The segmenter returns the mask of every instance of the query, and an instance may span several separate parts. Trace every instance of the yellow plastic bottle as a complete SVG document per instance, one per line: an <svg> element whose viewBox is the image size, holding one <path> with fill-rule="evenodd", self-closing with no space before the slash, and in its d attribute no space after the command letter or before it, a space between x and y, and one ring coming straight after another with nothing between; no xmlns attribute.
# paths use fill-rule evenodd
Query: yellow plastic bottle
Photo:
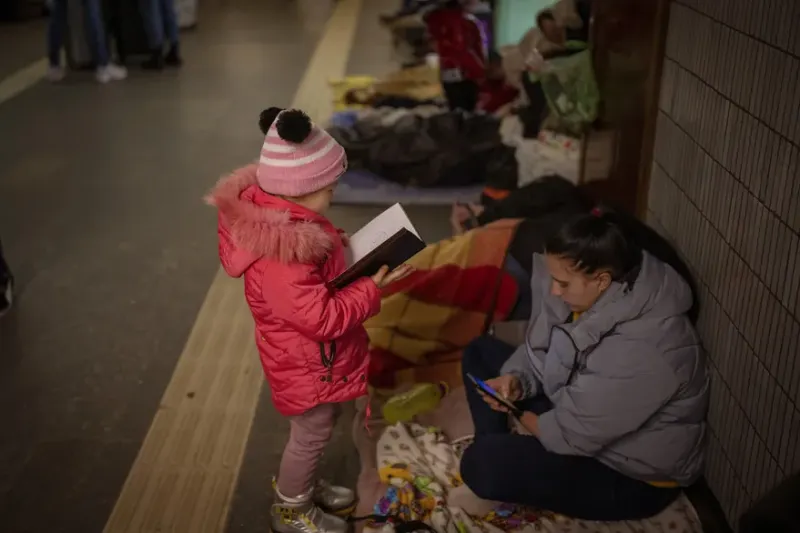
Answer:
<svg viewBox="0 0 800 533"><path fill-rule="evenodd" d="M448 391L447 383L441 382L437 384L431 383L419 383L407 391L391 397L384 405L382 411L384 419L389 423L408 422L418 415L435 409Z"/></svg>

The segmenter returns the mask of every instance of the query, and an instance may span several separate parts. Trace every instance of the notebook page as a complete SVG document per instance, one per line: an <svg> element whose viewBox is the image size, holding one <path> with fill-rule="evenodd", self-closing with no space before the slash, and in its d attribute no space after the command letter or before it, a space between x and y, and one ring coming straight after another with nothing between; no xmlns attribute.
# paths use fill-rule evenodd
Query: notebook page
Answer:
<svg viewBox="0 0 800 533"><path fill-rule="evenodd" d="M399 203L392 206L376 217L350 237L350 246L348 252L348 266L360 260L400 230L405 228L421 239L418 232Z"/></svg>

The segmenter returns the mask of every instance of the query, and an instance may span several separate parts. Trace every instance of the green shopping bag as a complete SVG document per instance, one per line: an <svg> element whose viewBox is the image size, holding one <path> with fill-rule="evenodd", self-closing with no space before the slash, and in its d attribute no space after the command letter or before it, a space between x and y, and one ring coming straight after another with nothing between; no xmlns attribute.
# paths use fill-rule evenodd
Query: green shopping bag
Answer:
<svg viewBox="0 0 800 533"><path fill-rule="evenodd" d="M580 133L585 126L594 122L597 117L600 99L600 95L594 74L590 49L584 50L569 56L550 59L547 63L547 68L540 72L538 77L552 114L556 116L560 124L573 133Z"/></svg>

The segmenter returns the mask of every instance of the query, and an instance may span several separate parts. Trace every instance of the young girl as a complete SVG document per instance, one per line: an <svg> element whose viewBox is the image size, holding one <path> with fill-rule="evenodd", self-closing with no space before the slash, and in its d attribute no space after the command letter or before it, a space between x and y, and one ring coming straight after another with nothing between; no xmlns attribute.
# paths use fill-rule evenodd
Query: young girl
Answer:
<svg viewBox="0 0 800 533"><path fill-rule="evenodd" d="M345 270L344 248L348 240L323 214L329 206L335 184L347 167L346 152L332 137L312 123L303 111L271 108L262 112L259 123L265 138L259 162L243 168L220 181L206 200L219 210L219 254L225 271L233 277L244 276L245 295L256 323L256 342L276 410L290 419L290 436L283 454L275 488L275 502L272 508L272 530L279 533L316 531L340 533L348 530L347 522L333 514L354 505L354 493L347 488L332 486L316 479L317 465L330 438L339 412L338 405L367 393L368 339L362 323L381 309L380 288L410 273L409 267L401 267L390 273L386 267L371 278L363 277L341 290L333 290L326 284Z"/></svg>

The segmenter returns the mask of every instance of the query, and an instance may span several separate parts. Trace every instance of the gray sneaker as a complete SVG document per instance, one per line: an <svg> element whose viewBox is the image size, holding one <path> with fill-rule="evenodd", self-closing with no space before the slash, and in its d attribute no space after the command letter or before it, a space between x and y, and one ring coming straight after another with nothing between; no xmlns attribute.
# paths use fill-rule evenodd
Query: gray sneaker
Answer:
<svg viewBox="0 0 800 533"><path fill-rule="evenodd" d="M313 493L313 499L314 503L327 512L341 516L346 516L352 513L354 509L356 501L356 497L354 491L345 487L333 485L323 480L319 480L317 483Z"/></svg>
<svg viewBox="0 0 800 533"><path fill-rule="evenodd" d="M284 497L276 488L275 493L275 502L271 508L271 527L272 533L349 533L350 526L347 521L331 514L326 513L315 504L310 494L295 498Z"/></svg>

